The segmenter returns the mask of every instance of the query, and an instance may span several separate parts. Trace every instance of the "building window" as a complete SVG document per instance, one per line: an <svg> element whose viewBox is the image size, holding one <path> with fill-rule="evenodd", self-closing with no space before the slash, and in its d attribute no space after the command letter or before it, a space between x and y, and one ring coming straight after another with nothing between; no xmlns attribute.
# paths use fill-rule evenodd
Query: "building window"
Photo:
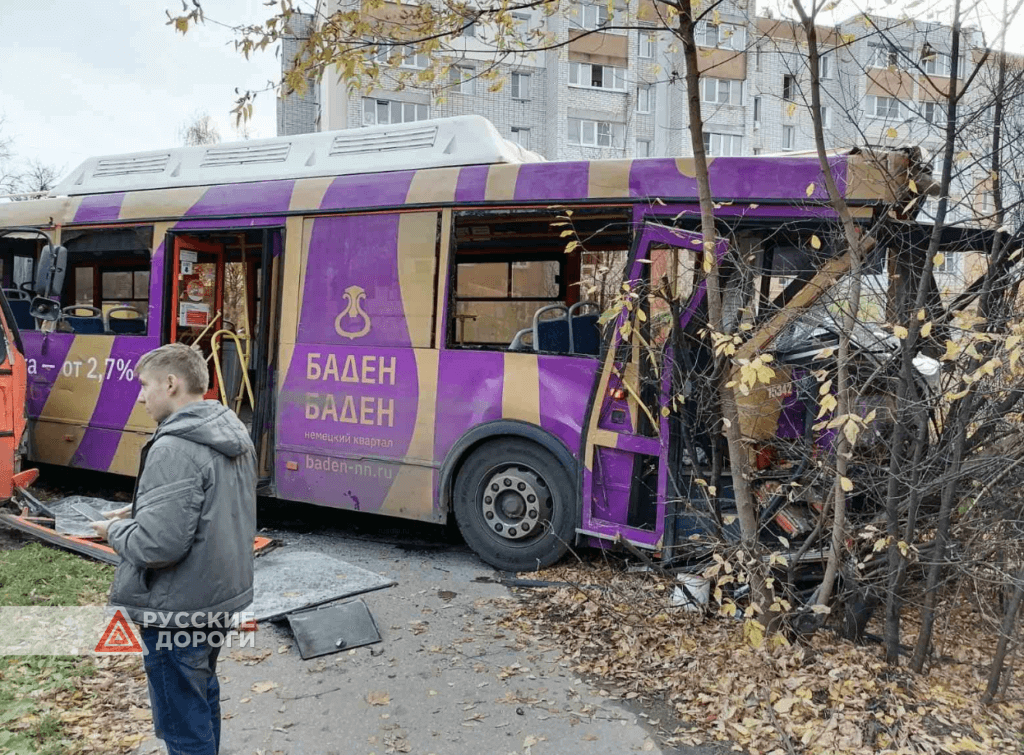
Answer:
<svg viewBox="0 0 1024 755"><path fill-rule="evenodd" d="M530 74L513 73L511 76L511 94L513 99L526 100L530 100L530 84L531 78Z"/></svg>
<svg viewBox="0 0 1024 755"><path fill-rule="evenodd" d="M867 98L867 113L868 117L878 118L897 119L901 118L901 103L898 99L891 97L869 95Z"/></svg>
<svg viewBox="0 0 1024 755"><path fill-rule="evenodd" d="M404 45L395 45L382 40L373 56L377 65L393 65L392 59L402 56L398 61L399 68L418 69L425 69L428 65L428 56L424 53L416 53L412 47Z"/></svg>
<svg viewBox="0 0 1024 755"><path fill-rule="evenodd" d="M695 28L696 44L700 46L725 49L744 50L746 41L746 29L742 26L734 24L712 24L705 21L700 21Z"/></svg>
<svg viewBox="0 0 1024 755"><path fill-rule="evenodd" d="M475 93L475 70L467 67L452 67L449 71L449 82L451 91L457 93L465 95L471 95Z"/></svg>
<svg viewBox="0 0 1024 755"><path fill-rule="evenodd" d="M753 147L753 155L756 156L761 155L763 151L763 149L759 147L755 147L754 149Z"/></svg>
<svg viewBox="0 0 1024 755"><path fill-rule="evenodd" d="M638 85L637 92L636 108L638 113L646 114L651 113L653 109L654 93L653 87L649 85Z"/></svg>
<svg viewBox="0 0 1024 755"><path fill-rule="evenodd" d="M363 125L373 125L396 124L425 120L429 118L429 110L428 105L370 98L363 98Z"/></svg>
<svg viewBox="0 0 1024 755"><path fill-rule="evenodd" d="M526 149L530 149L530 129L528 128L516 127L514 126L510 128L511 134L511 141Z"/></svg>
<svg viewBox="0 0 1024 755"><path fill-rule="evenodd" d="M888 45L872 45L869 50L869 67L886 68L900 68L902 56L900 49L894 46Z"/></svg>
<svg viewBox="0 0 1024 755"><path fill-rule="evenodd" d="M569 62L569 84L573 86L621 91L625 91L625 69L609 66L583 63Z"/></svg>
<svg viewBox="0 0 1024 755"><path fill-rule="evenodd" d="M952 253L947 251L943 253L943 260L941 264L933 266L933 272L939 274L956 274L959 270L959 253ZM984 206L982 211L985 211Z"/></svg>
<svg viewBox="0 0 1024 755"><path fill-rule="evenodd" d="M762 71L762 57L763 53L762 46L758 45L755 51L755 67L757 71Z"/></svg>
<svg viewBox="0 0 1024 755"><path fill-rule="evenodd" d="M513 29L520 34L524 34L528 32L531 24L531 14L524 12L511 12Z"/></svg>
<svg viewBox="0 0 1024 755"><path fill-rule="evenodd" d="M829 131L832 127L832 111L830 107L826 106L820 106L822 128Z"/></svg>
<svg viewBox="0 0 1024 755"><path fill-rule="evenodd" d="M638 140L637 145L636 156L642 158L651 156L652 152L652 144L650 140Z"/></svg>
<svg viewBox="0 0 1024 755"><path fill-rule="evenodd" d="M655 36L652 32L639 31L639 57L643 59L650 59L654 57L655 51Z"/></svg>
<svg viewBox="0 0 1024 755"><path fill-rule="evenodd" d="M623 147L624 131L623 124L574 118L568 118L568 140L570 144L576 144L586 146L612 147L619 148Z"/></svg>
<svg viewBox="0 0 1024 755"><path fill-rule="evenodd" d="M599 4L589 4L581 3L576 16L573 20L579 27L590 30L597 29L608 24L608 7L605 3Z"/></svg>
<svg viewBox="0 0 1024 755"><path fill-rule="evenodd" d="M792 75L784 75L783 80L783 91L782 96L784 100L791 101L795 100L796 90L796 77Z"/></svg>
<svg viewBox="0 0 1024 755"><path fill-rule="evenodd" d="M828 79L832 78L832 53L824 53L819 58L819 79Z"/></svg>
<svg viewBox="0 0 1024 755"><path fill-rule="evenodd" d="M930 75L946 77L951 76L951 55L944 53L940 53L926 45L922 51L921 60L921 66L924 73ZM962 53L958 58L957 71L958 78L962 78L966 72L966 61L965 57Z"/></svg>
<svg viewBox="0 0 1024 755"><path fill-rule="evenodd" d="M472 38L476 37L476 30L477 24L475 20L464 27L462 31L462 36L468 38Z"/></svg>
<svg viewBox="0 0 1024 755"><path fill-rule="evenodd" d="M947 119L947 113L945 104L934 102L924 102L922 105L922 116L927 123L938 126L945 126Z"/></svg>
<svg viewBox="0 0 1024 755"><path fill-rule="evenodd" d="M702 79L702 98L704 102L722 104L740 105L742 98L742 81L738 80L707 78Z"/></svg>
<svg viewBox="0 0 1024 755"><path fill-rule="evenodd" d="M756 95L753 99L753 116L754 128L759 128L761 121L761 97Z"/></svg>
<svg viewBox="0 0 1024 755"><path fill-rule="evenodd" d="M785 151L790 151L794 149L795 145L795 126L783 126L783 140L782 149Z"/></svg>
<svg viewBox="0 0 1024 755"><path fill-rule="evenodd" d="M711 133L704 133L704 146L707 157L730 156L740 156L742 153L742 136L738 135Z"/></svg>

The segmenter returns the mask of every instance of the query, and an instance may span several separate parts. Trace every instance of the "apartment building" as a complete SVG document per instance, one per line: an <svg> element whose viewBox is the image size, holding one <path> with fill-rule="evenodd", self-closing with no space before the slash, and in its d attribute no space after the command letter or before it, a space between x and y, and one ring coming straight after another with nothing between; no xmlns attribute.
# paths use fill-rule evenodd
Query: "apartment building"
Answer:
<svg viewBox="0 0 1024 755"><path fill-rule="evenodd" d="M373 91L360 91L332 71L301 96L293 94L279 101L278 131L281 135L476 113L489 118L504 136L551 160L682 155L692 154L688 124L681 44L655 24L657 10L650 0L615 0L615 15L609 19L607 2L578 2L566 13L545 17L539 9L513 13L515 26L525 36L540 28L560 44L543 52L504 54L497 68L501 85L480 76L495 67L495 51L487 40L488 29L470 26L452 46L449 78L439 86L398 85L398 73L414 73L428 66L426 57L410 53L397 63L387 48L378 53L384 74ZM952 65L950 29L942 24L859 16L835 26L815 29L822 55L819 66L826 147L918 145L935 153L943 144L946 113L942 100L948 90ZM727 0L715 7L714 23L703 21L697 26L705 145L711 157L813 150L807 47L803 29L794 22L756 15L749 0ZM961 106L963 152L984 151L991 134L990 94L981 77ZM956 188L955 218L991 212L991 180L987 166L958 171ZM282 62L288 66L310 24L357 0L320 0L315 16L305 16L291 26L295 37L284 42ZM981 58L981 34L965 30L957 63L958 80L964 81ZM384 17L409 6L384 4ZM633 29L596 31L617 22Z"/></svg>

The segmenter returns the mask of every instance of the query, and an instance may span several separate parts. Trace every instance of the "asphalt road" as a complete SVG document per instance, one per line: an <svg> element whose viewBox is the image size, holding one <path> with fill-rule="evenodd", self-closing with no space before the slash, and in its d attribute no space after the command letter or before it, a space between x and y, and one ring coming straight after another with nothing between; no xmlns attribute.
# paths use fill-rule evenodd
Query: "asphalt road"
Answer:
<svg viewBox="0 0 1024 755"><path fill-rule="evenodd" d="M303 662L286 625L262 624L257 631L256 649L226 654L221 664L223 727L221 752L226 755L286 753L290 755L384 755L391 753L451 755L487 755L568 753L620 755L632 752L670 752L659 747L653 712L627 708L575 676L555 652L518 644L515 633L500 626L503 609L491 602L511 595L504 586L474 580L496 574L445 529L277 503L261 508L261 533L279 539L282 548L320 552L394 579L398 585L362 596L376 621L384 642ZM141 744L138 755L164 751L156 739Z"/></svg>

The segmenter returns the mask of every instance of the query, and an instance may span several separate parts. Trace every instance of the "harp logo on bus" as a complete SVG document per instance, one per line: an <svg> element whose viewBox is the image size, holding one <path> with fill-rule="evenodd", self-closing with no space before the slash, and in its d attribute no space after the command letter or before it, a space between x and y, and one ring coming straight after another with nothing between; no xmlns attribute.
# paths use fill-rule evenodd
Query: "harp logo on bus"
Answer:
<svg viewBox="0 0 1024 755"><path fill-rule="evenodd" d="M362 307L362 300L366 298L366 292L362 287L353 285L346 288L343 294L349 305L337 316L334 323L337 334L345 338L356 339L366 335L371 330L371 318Z"/></svg>

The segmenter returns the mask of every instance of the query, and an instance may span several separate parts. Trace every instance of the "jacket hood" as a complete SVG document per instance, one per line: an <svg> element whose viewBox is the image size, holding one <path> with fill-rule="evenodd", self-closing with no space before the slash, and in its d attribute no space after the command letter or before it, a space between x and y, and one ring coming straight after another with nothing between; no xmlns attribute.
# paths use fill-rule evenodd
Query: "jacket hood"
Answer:
<svg viewBox="0 0 1024 755"><path fill-rule="evenodd" d="M154 438L164 435L174 435L209 447L230 458L235 458L247 452L252 446L246 427L232 411L219 402L212 400L205 400L187 405L170 415L159 425Z"/></svg>

